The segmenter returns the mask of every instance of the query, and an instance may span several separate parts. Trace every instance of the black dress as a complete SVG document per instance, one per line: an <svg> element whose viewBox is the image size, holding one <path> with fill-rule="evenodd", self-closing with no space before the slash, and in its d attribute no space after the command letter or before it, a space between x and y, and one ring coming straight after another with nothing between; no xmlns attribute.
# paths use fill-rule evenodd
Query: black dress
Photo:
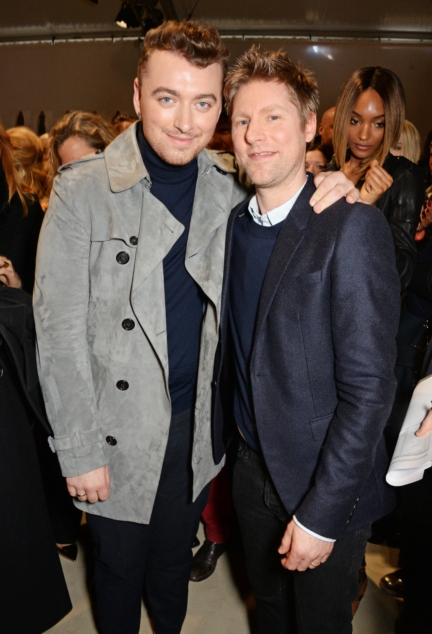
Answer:
<svg viewBox="0 0 432 634"><path fill-rule="evenodd" d="M42 413L36 366L34 342L34 328L31 309L31 297L21 290L0 287L0 512L0 632L7 634L40 634L53 626L71 610L71 604L55 544L55 540L47 509L32 429L33 425L46 425Z"/></svg>

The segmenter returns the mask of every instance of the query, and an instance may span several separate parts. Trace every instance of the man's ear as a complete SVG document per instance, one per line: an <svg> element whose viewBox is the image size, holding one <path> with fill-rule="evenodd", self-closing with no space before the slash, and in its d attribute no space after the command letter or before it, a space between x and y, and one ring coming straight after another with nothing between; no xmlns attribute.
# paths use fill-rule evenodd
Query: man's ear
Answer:
<svg viewBox="0 0 432 634"><path fill-rule="evenodd" d="M137 115L138 117L140 113L140 99L141 91L138 78L135 78L134 83L134 91L133 102L135 111Z"/></svg>
<svg viewBox="0 0 432 634"><path fill-rule="evenodd" d="M308 142L312 141L315 136L316 133L317 121L316 113L311 113L307 122L306 123L305 128L305 132L306 142Z"/></svg>

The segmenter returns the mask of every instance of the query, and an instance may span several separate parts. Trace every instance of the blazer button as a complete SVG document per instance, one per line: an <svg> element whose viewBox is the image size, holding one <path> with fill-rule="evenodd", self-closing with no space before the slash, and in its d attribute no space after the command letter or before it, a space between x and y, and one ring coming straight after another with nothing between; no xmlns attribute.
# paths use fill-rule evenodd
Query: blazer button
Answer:
<svg viewBox="0 0 432 634"><path fill-rule="evenodd" d="M129 384L128 382L124 380L121 380L116 383L116 386L119 390L123 391L127 390L129 388Z"/></svg>
<svg viewBox="0 0 432 634"><path fill-rule="evenodd" d="M106 439L106 441L109 445L114 446L117 444L117 440L112 436L107 436Z"/></svg>
<svg viewBox="0 0 432 634"><path fill-rule="evenodd" d="M129 331L135 328L135 322L131 319L128 318L128 319L123 320L122 325L123 329Z"/></svg>
<svg viewBox="0 0 432 634"><path fill-rule="evenodd" d="M136 236L132 236L131 238L130 236L130 244L134 246L136 246L138 243L138 238Z"/></svg>
<svg viewBox="0 0 432 634"><path fill-rule="evenodd" d="M118 263L123 265L129 262L130 258L130 257L126 252L122 251L117 254L116 259Z"/></svg>

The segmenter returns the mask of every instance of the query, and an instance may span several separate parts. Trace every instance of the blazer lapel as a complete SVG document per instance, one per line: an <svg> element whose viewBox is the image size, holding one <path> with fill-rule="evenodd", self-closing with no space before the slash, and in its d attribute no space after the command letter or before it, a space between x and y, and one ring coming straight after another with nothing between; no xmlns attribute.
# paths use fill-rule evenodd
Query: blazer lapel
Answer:
<svg viewBox="0 0 432 634"><path fill-rule="evenodd" d="M293 257L303 240L308 222L313 210L309 205L309 201L315 189L312 179L308 176L308 181L296 202L285 220L274 247L265 276L262 288L256 323L254 341L256 342L269 311L274 297L281 281Z"/></svg>

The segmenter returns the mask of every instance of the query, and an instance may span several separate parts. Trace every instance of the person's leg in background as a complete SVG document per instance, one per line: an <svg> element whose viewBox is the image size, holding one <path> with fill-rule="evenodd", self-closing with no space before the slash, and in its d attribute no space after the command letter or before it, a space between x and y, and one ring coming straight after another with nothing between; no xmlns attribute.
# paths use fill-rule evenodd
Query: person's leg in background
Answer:
<svg viewBox="0 0 432 634"><path fill-rule="evenodd" d="M230 477L230 471L226 463L221 472L212 480L208 501L202 513L202 518L204 525L206 538L203 544L193 557L190 580L197 582L208 578L215 570L218 558L226 549L226 545L232 534L235 523L235 515L232 500Z"/></svg>
<svg viewBox="0 0 432 634"><path fill-rule="evenodd" d="M420 481L401 487L400 495L401 511L401 557L403 565L403 583L404 609L401 622L403 634L432 634L432 467L424 471L424 476Z"/></svg>

